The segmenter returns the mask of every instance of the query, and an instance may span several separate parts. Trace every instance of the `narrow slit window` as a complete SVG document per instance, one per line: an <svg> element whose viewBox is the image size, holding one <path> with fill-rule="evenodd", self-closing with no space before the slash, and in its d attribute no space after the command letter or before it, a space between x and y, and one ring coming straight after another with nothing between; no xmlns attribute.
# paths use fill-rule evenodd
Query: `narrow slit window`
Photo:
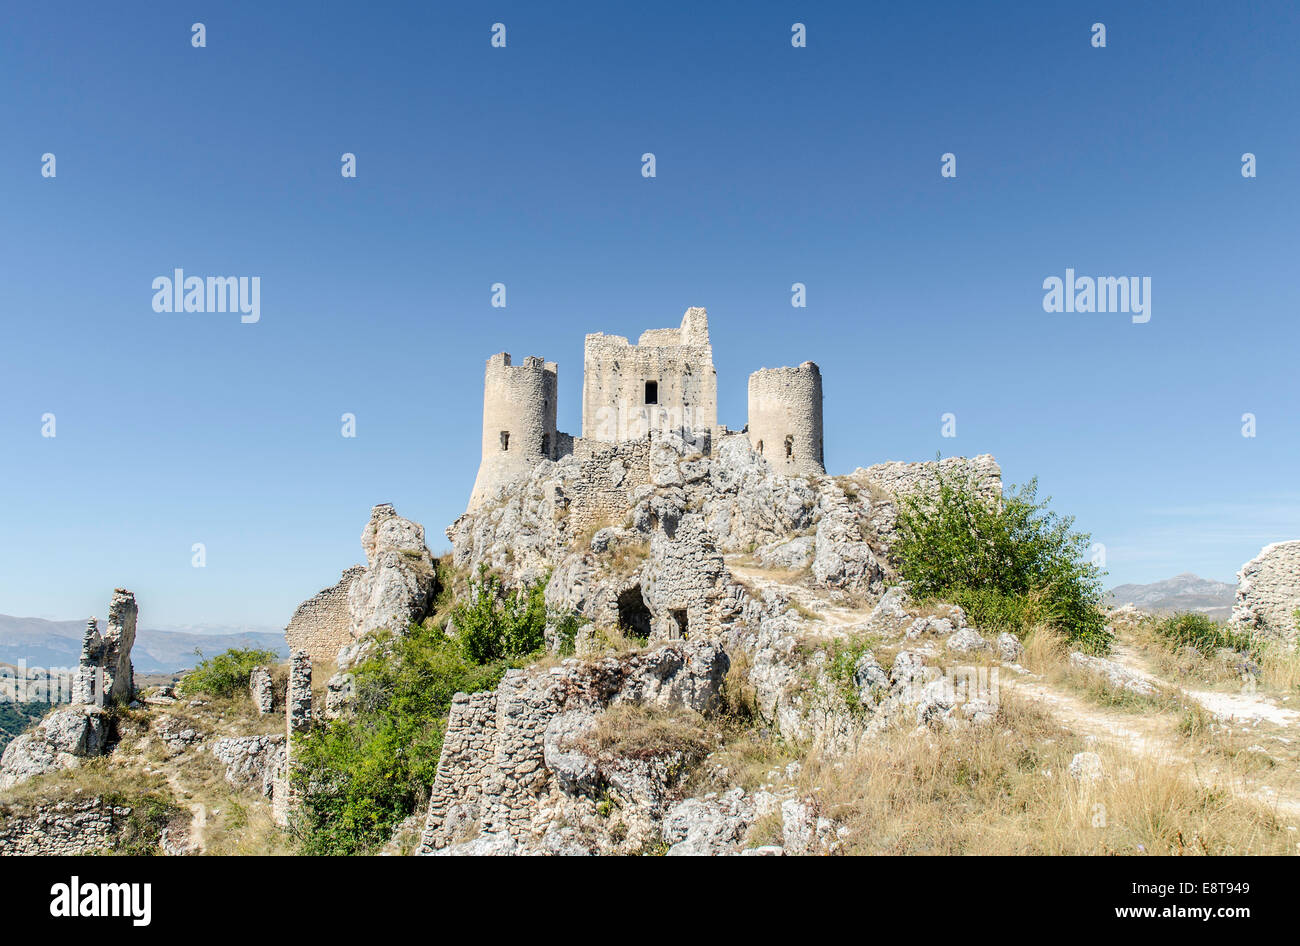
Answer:
<svg viewBox="0 0 1300 946"><path fill-rule="evenodd" d="M648 405L656 405L659 403L658 396L658 385L657 381L647 381L645 384L645 403Z"/></svg>
<svg viewBox="0 0 1300 946"><path fill-rule="evenodd" d="M793 435L787 435L785 439L785 455L788 459L793 457Z"/></svg>
<svg viewBox="0 0 1300 946"><path fill-rule="evenodd" d="M509 447L509 431L500 431L500 442L502 452L508 451Z"/></svg>

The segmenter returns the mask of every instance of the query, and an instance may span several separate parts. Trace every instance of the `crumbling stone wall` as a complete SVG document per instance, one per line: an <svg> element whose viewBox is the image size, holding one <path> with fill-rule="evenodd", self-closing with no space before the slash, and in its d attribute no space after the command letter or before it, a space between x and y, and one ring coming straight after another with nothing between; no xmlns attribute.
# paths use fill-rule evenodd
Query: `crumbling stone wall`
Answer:
<svg viewBox="0 0 1300 946"><path fill-rule="evenodd" d="M284 742L283 762L273 781L273 818L278 825L287 826L294 801L290 775L293 763L293 736L309 729L313 721L312 696L312 667L310 654L304 651L292 651L289 660L289 675L286 696L286 734Z"/></svg>
<svg viewBox="0 0 1300 946"><path fill-rule="evenodd" d="M477 821L479 817L479 801L488 768L495 752L496 706L497 696L495 690L471 695L458 692L453 699L440 758L431 792L427 823L434 826L426 841L432 846L441 846L451 840L460 828Z"/></svg>
<svg viewBox="0 0 1300 946"><path fill-rule="evenodd" d="M652 534L650 556L642 589L643 597L652 617L652 639L664 639L718 637L723 631L723 599L730 580L723 558L702 515L686 514L674 523L663 523Z"/></svg>
<svg viewBox="0 0 1300 946"><path fill-rule="evenodd" d="M825 472L823 446L822 381L818 365L809 361L798 366L759 370L750 375L748 389L748 427L750 442L776 472L785 475L816 474Z"/></svg>
<svg viewBox="0 0 1300 946"><path fill-rule="evenodd" d="M575 443L574 457L579 463L581 472L575 477L567 478L555 496L557 506L568 519L565 530L568 535L580 535L592 528L620 522L632 505L632 498L638 488L650 483L650 437L613 445L579 439Z"/></svg>
<svg viewBox="0 0 1300 946"><path fill-rule="evenodd" d="M558 456L559 440L556 424L558 377L556 364L534 356L526 357L521 365L512 365L510 353L500 353L488 359L485 372L481 463L469 504L471 510L482 504L503 486L527 476L534 466L543 459L554 459Z"/></svg>
<svg viewBox="0 0 1300 946"><path fill-rule="evenodd" d="M89 620L83 641L78 671L73 688L73 702L82 704L122 702L129 703L134 697L133 669L130 655L135 640L138 609L134 596L130 591L118 587L114 592L109 608L107 629L101 637L94 617Z"/></svg>
<svg viewBox="0 0 1300 946"><path fill-rule="evenodd" d="M306 650L314 659L330 661L334 659L339 649L352 641L348 605L348 592L354 580L365 572L365 566L356 565L345 570L336 584L321 591L298 606L285 630L286 643L291 650Z"/></svg>
<svg viewBox="0 0 1300 946"><path fill-rule="evenodd" d="M938 474L953 482L973 484L979 493L990 499L999 499L1002 494L1002 478L1000 468L992 454L983 454L971 458L951 457L937 461L905 462L892 461L855 470L852 476L856 479L864 479L896 497L921 491L934 492L938 487Z"/></svg>
<svg viewBox="0 0 1300 946"><path fill-rule="evenodd" d="M597 712L618 703L706 710L716 699L730 663L720 643L674 641L653 650L591 661L567 660L557 667L507 671L496 691L470 695L458 694L453 703L419 851L428 854L479 833L513 844L535 844L548 832L595 806L605 778L597 761L570 747L566 739L591 725Z"/></svg>
<svg viewBox="0 0 1300 946"><path fill-rule="evenodd" d="M97 797L83 801L67 801L29 806L0 806L0 856L65 855L85 855L113 849L132 813L132 807L113 805Z"/></svg>
<svg viewBox="0 0 1300 946"><path fill-rule="evenodd" d="M626 337L592 333L585 338L582 437L594 441L615 442L642 437L651 429L675 432L686 440L706 444L717 423L717 379L713 363L706 309L696 307L686 310L680 328L647 330L633 346ZM646 384L654 384L652 397Z"/></svg>
<svg viewBox="0 0 1300 946"><path fill-rule="evenodd" d="M1294 645L1300 638L1300 629L1295 613L1300 606L1300 539L1267 545L1254 559L1245 564L1238 573L1238 584L1231 622L1242 630L1264 637L1282 640Z"/></svg>

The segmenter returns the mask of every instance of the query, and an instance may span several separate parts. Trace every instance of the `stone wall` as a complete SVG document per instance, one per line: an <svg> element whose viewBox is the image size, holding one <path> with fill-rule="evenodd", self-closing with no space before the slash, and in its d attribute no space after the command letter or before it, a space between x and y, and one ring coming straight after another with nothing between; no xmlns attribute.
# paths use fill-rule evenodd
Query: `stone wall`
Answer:
<svg viewBox="0 0 1300 946"><path fill-rule="evenodd" d="M954 482L973 484L978 492L991 500L1002 496L1002 478L1000 468L992 455L984 454L972 458L952 457L938 461L908 462L892 461L855 470L851 477L866 481L897 497L921 491L932 492L937 489L937 473Z"/></svg>
<svg viewBox="0 0 1300 946"><path fill-rule="evenodd" d="M304 651L292 651L289 660L289 675L286 694L286 732L284 743L283 761L272 779L273 818L278 825L287 827L294 802L291 774L293 762L293 737L308 730L313 723L311 655Z"/></svg>
<svg viewBox="0 0 1300 946"><path fill-rule="evenodd" d="M717 381L708 334L707 312L702 308L688 308L679 328L646 330L634 346L625 337L598 333L586 335L584 350L584 372L582 438L593 441L616 442L643 437L650 429L675 432L687 440L703 444L707 453L707 438L717 425ZM647 383L656 385L651 398Z"/></svg>
<svg viewBox="0 0 1300 946"><path fill-rule="evenodd" d="M776 472L787 475L824 473L822 394L822 381L818 365L805 361L801 366L762 369L750 375L748 387L748 431L751 444Z"/></svg>
<svg viewBox="0 0 1300 946"><path fill-rule="evenodd" d="M76 802L68 801L30 806L0 806L0 856L31 855L84 855L113 849L132 812L130 807L107 804L100 797Z"/></svg>
<svg viewBox="0 0 1300 946"><path fill-rule="evenodd" d="M348 592L354 580L365 572L365 566L356 565L345 570L338 583L321 591L298 606L285 630L286 643L291 650L305 650L316 660L333 661L340 648L352 642L348 604Z"/></svg>
<svg viewBox="0 0 1300 946"><path fill-rule="evenodd" d="M566 479L562 491L555 496L557 507L564 510L568 518L565 529L568 535L580 535L594 527L620 523L633 504L632 497L636 490L650 482L650 456L651 440L647 438L615 444L576 439L574 443L574 457L580 467L579 475Z"/></svg>
<svg viewBox="0 0 1300 946"><path fill-rule="evenodd" d="M717 697L729 664L724 650L717 642L675 641L650 651L591 661L566 660L559 667L508 671L495 691L472 695L458 694L453 702L419 852L430 853L477 835L498 839L507 846L536 844L546 834L593 812L609 776L602 774L599 762L571 746L568 739L589 727L600 710L617 703L706 710Z"/></svg>
<svg viewBox="0 0 1300 946"><path fill-rule="evenodd" d="M503 486L527 476L534 466L543 459L554 459L558 456L559 438L556 423L558 376L557 365L534 356L526 357L521 365L512 365L509 353L500 353L488 359L485 372L481 463L469 504L471 510L482 504Z"/></svg>
<svg viewBox="0 0 1300 946"><path fill-rule="evenodd" d="M1239 629L1268 638L1279 639L1294 645L1300 638L1300 630L1295 613L1300 606L1300 539L1267 545L1254 559L1245 564L1238 573L1238 586L1231 620Z"/></svg>

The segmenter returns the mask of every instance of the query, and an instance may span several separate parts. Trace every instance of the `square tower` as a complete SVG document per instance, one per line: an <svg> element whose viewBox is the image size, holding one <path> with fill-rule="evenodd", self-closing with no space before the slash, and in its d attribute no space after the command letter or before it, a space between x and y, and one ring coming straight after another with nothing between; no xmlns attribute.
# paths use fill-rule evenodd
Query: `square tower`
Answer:
<svg viewBox="0 0 1300 946"><path fill-rule="evenodd" d="M613 443L645 437L650 429L673 432L698 443L707 444L717 422L717 385L705 308L692 307L686 311L679 328L654 329L643 332L635 346L627 338L600 333L588 334L585 340L582 437L594 441Z"/></svg>

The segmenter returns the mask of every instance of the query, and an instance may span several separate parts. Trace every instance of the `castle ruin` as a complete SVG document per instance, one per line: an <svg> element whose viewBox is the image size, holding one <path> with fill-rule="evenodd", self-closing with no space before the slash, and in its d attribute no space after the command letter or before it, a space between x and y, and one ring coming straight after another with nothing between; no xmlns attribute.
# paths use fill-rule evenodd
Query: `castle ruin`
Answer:
<svg viewBox="0 0 1300 946"><path fill-rule="evenodd" d="M747 432L753 445L780 472L790 475L824 473L821 375L816 363L806 362L795 368L760 369L749 378L749 421L744 431L732 431L717 422L717 382L705 308L687 308L679 327L646 330L633 345L626 337L594 333L585 337L581 437L557 430L557 364L532 355L516 366L507 352L494 355L487 361L484 389L482 459L468 507L472 511L508 486L526 477L539 462L572 455L596 468L639 466L637 454L621 458L624 445L644 443L671 432L694 445L701 455L710 456L721 438Z"/></svg>

